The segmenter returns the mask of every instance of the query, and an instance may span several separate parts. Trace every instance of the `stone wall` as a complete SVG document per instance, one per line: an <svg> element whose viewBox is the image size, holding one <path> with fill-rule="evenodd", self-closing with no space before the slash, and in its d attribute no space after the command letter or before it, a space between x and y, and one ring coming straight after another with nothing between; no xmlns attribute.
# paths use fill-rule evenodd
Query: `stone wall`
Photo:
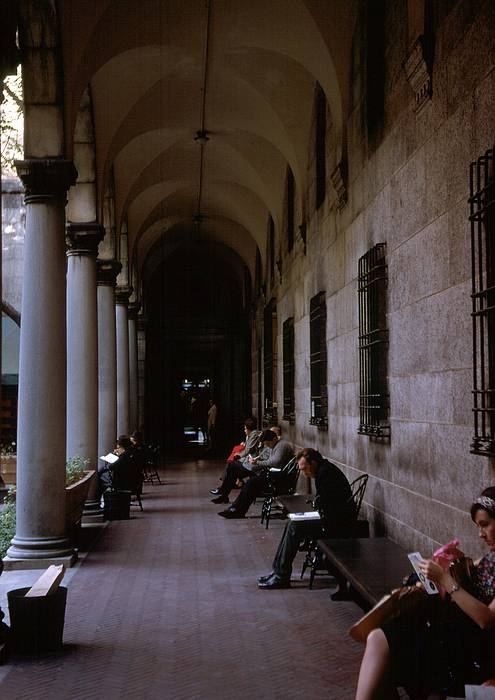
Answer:
<svg viewBox="0 0 495 700"><path fill-rule="evenodd" d="M20 314L21 308L23 253L25 221L24 192L22 184L18 179L4 179L2 183L2 300L8 304L16 312Z"/></svg>
<svg viewBox="0 0 495 700"><path fill-rule="evenodd" d="M371 474L364 506L377 534L387 534L409 548L430 552L437 543L459 536L466 551L480 551L475 531L466 512L474 495L495 481L493 459L469 454L472 435L472 343L470 285L470 231L468 219L469 164L495 143L495 5L488 0L474 3L464 0L452 3L436 27L432 71L432 97L417 114L414 110L415 95L405 76L404 63L407 59L406 2L386 2L383 114L371 133L367 125L367 107L376 86L366 84L366 37L362 20L356 28L353 62L354 79L350 113L347 120L348 204L339 212L337 197L327 176L327 198L315 213L313 180L306 195L308 217L306 254L300 244L283 262L283 279L275 288L279 327L279 407L282 403L282 325L287 316L295 316L296 425L283 424L286 433L296 445L311 445L342 466L351 479L363 472ZM359 411L357 269L358 259L376 243L387 242L388 274L389 381L391 408L391 439L388 445L357 434ZM309 300L322 289L327 293L327 323L329 427L326 432L309 425ZM327 152L336 153L331 124L328 119ZM337 165L327 158L328 173Z"/></svg>

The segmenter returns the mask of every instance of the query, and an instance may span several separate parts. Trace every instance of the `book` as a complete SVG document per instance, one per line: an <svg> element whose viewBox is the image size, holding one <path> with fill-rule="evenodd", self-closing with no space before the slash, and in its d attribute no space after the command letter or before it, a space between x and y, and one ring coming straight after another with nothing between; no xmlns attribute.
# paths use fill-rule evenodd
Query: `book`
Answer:
<svg viewBox="0 0 495 700"><path fill-rule="evenodd" d="M111 452L106 455L100 457L100 459L110 464L112 464L116 462L119 458L118 456Z"/></svg>
<svg viewBox="0 0 495 700"><path fill-rule="evenodd" d="M419 567L419 562L422 558L420 552L412 552L407 555L419 579L427 593L431 595L438 594L438 589L434 582L427 578L424 574Z"/></svg>
<svg viewBox="0 0 495 700"><path fill-rule="evenodd" d="M289 513L288 516L289 519L294 521L315 520L321 519L318 511L309 511L305 512Z"/></svg>

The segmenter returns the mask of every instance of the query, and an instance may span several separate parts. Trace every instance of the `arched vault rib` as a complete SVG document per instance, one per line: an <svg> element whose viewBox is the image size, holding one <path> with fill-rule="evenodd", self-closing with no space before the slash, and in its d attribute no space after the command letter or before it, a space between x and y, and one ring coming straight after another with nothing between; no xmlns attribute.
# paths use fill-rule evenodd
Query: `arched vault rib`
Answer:
<svg viewBox="0 0 495 700"><path fill-rule="evenodd" d="M254 134L252 148L263 142L268 142L283 155L297 173L302 173L306 156L307 133L298 133L296 142L292 140L281 115L276 112L266 97L231 69L220 69L217 77L215 93L209 102L208 115L209 132L211 136L210 150L214 149L215 136L227 135L232 139L238 131ZM111 165L134 139L139 138L143 131L153 132L165 127L169 133L189 132L186 145L194 144L193 137L198 125L194 108L194 80L182 81L173 92L173 99L169 99L170 86L164 80L156 85L130 110L107 150L107 159L103 169L108 170ZM124 176L134 171L134 165L120 169ZM105 148L100 147L99 162L103 162ZM148 146L147 152L150 159L157 153ZM116 189L120 190L121 183L116 178ZM309 122L310 109L308 105L306 122ZM122 216L123 211L119 209L118 216Z"/></svg>
<svg viewBox="0 0 495 700"><path fill-rule="evenodd" d="M284 179L286 164L282 155L268 143L262 141L255 150L251 147L253 138L250 134L242 133L224 137L218 136L212 139L204 153L204 174L206 183L216 179L235 183L250 190L263 202L277 224L281 221L283 197ZM135 215L140 210L145 214L148 203L140 200L139 195L162 182L164 191L171 191L167 183L181 181L184 187L189 186L192 197L197 196L198 181L197 176L200 153L196 144L182 146L177 144L162 153L142 171L136 168L134 183L127 199L119 209L124 212L137 200L133 208ZM124 158L118 158L115 165L115 171L118 176L120 169L125 169L142 143L140 137ZM160 192L159 188L155 188L156 193ZM255 167L248 158L255 162Z"/></svg>
<svg viewBox="0 0 495 700"><path fill-rule="evenodd" d="M205 191L204 205L202 211L205 221L212 221L219 217L234 221L240 226L240 230L248 231L260 249L264 250L264 237L268 213L265 206L247 189L229 182L216 182ZM146 229L150 227L154 222L163 217L180 216L189 222L192 229L192 219L195 212L196 200L191 198L189 190L177 190L165 197L160 197L153 208L149 202L149 214L137 230L137 242ZM132 206L129 211L129 227L132 221Z"/></svg>
<svg viewBox="0 0 495 700"><path fill-rule="evenodd" d="M236 222L222 217L212 217L210 221L206 220L202 225L199 236L196 240L220 243L232 250L240 257L248 268L252 279L254 279L254 264L256 253L256 243L250 234ZM189 221L178 216L158 220L143 232L139 240L138 249L133 252L137 256L138 264L143 270L150 252L161 238L165 241L170 240L170 245L177 246L191 239L191 226Z"/></svg>

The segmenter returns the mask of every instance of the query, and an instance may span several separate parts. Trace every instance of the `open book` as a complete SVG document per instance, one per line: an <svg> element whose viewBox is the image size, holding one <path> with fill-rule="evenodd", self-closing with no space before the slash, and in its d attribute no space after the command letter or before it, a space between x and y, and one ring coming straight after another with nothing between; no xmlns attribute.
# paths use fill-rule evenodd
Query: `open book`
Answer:
<svg viewBox="0 0 495 700"><path fill-rule="evenodd" d="M320 515L318 511L308 511L306 512L289 513L288 516L289 519L294 521L315 520L320 519Z"/></svg>
<svg viewBox="0 0 495 700"><path fill-rule="evenodd" d="M116 462L119 458L118 456L111 452L106 455L100 457L100 459L110 464L112 464Z"/></svg>

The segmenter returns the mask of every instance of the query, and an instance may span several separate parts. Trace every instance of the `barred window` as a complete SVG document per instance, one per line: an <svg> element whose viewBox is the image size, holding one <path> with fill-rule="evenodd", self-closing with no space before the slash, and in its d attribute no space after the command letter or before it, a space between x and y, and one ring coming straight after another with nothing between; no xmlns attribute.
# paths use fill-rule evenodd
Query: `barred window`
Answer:
<svg viewBox="0 0 495 700"><path fill-rule="evenodd" d="M283 324L283 389L284 403L283 407L284 411L283 415L283 419L293 423L295 422L295 408L294 385L294 373L295 369L294 362L294 318L288 318Z"/></svg>
<svg viewBox="0 0 495 700"><path fill-rule="evenodd" d="M390 437L388 377L388 338L386 296L387 282L386 244L382 243L375 246L359 259L358 268L359 334L359 397L360 417L358 433L383 438Z"/></svg>
<svg viewBox="0 0 495 700"><path fill-rule="evenodd" d="M472 267L472 308L473 330L473 395L474 435L471 447L471 452L484 455L495 455L495 266L495 189L494 148L471 164L470 177L470 208Z"/></svg>
<svg viewBox="0 0 495 700"><path fill-rule="evenodd" d="M277 400L277 315L275 301L271 300L264 310L264 338L263 336L264 347L264 420L270 423L278 423Z"/></svg>
<svg viewBox="0 0 495 700"><path fill-rule="evenodd" d="M311 396L311 407L310 424L315 425L321 428L326 428L328 424L327 374L326 322L326 305L325 292L320 292L310 300L310 374Z"/></svg>

